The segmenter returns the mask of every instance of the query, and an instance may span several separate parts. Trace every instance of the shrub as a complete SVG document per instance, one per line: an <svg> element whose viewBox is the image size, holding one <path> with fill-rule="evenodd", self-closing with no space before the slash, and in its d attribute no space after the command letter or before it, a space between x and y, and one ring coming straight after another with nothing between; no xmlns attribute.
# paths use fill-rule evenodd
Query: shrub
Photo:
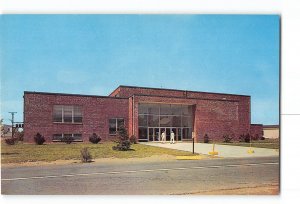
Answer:
<svg viewBox="0 0 300 204"><path fill-rule="evenodd" d="M37 145L42 145L45 141L44 135L43 137L40 133L38 133L34 136L34 140Z"/></svg>
<svg viewBox="0 0 300 204"><path fill-rule="evenodd" d="M137 144L137 140L136 136L132 135L130 138L130 143L133 144Z"/></svg>
<svg viewBox="0 0 300 204"><path fill-rule="evenodd" d="M230 143L233 138L233 137L229 135L231 134L226 134L224 135L223 136L225 144L226 143Z"/></svg>
<svg viewBox="0 0 300 204"><path fill-rule="evenodd" d="M84 163L91 162L92 158L91 154L89 153L91 152L89 152L87 147L83 147L85 148L81 149L81 161Z"/></svg>
<svg viewBox="0 0 300 204"><path fill-rule="evenodd" d="M209 136L206 134L205 133L204 139L204 143L209 143Z"/></svg>
<svg viewBox="0 0 300 204"><path fill-rule="evenodd" d="M261 140L265 140L265 137L262 136L260 139Z"/></svg>
<svg viewBox="0 0 300 204"><path fill-rule="evenodd" d="M250 141L250 134L249 133L245 135L244 134L240 135L239 140L240 142L244 142L249 143Z"/></svg>
<svg viewBox="0 0 300 204"><path fill-rule="evenodd" d="M71 144L74 140L74 138L70 135L64 135L64 137L60 140L63 142L67 144Z"/></svg>
<svg viewBox="0 0 300 204"><path fill-rule="evenodd" d="M101 138L95 133L93 133L92 136L89 137L89 141L94 144L96 144L100 142L101 140Z"/></svg>
<svg viewBox="0 0 300 204"><path fill-rule="evenodd" d="M5 138L5 143L9 145L15 145L17 143L17 139L15 138L7 138L6 140Z"/></svg>
<svg viewBox="0 0 300 204"><path fill-rule="evenodd" d="M115 142L117 143L116 146L111 147L113 148L113 150L123 151L127 151L130 150L130 146L131 144L128 136L127 131L124 127L125 126L121 126L117 134L117 140Z"/></svg>
<svg viewBox="0 0 300 204"><path fill-rule="evenodd" d="M249 143L251 138L250 134L247 134L245 137L244 141L247 143Z"/></svg>
<svg viewBox="0 0 300 204"><path fill-rule="evenodd" d="M259 139L259 135L257 134L254 135L256 136L251 136L251 139L254 140L258 140Z"/></svg>
<svg viewBox="0 0 300 204"><path fill-rule="evenodd" d="M24 139L24 131L20 131L22 132L17 132L15 133L15 137L17 140L18 141L23 141Z"/></svg>

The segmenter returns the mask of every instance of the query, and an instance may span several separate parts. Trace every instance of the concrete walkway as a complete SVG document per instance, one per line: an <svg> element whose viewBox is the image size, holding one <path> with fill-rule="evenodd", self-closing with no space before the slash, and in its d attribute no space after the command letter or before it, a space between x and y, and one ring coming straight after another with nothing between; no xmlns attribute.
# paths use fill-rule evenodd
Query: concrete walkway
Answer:
<svg viewBox="0 0 300 204"><path fill-rule="evenodd" d="M249 147L236 146L228 145L220 145L216 144L215 147L215 151L217 151L219 157L238 157L236 158L245 157L256 157L275 156L279 156L279 151L275 149L259 148L252 148L253 151L254 149L254 153L250 154L248 153ZM166 143L165 144L153 142L142 142L141 144L159 147L161 147L180 150L193 152L192 151L192 143L188 143L180 142L174 144ZM195 143L195 151L196 153L208 155L209 154L207 153L212 151L213 144Z"/></svg>

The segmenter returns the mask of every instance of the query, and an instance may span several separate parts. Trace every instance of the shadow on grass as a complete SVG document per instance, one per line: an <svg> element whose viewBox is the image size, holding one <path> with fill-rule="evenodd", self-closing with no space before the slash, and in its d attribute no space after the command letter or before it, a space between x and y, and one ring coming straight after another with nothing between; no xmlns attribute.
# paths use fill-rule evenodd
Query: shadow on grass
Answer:
<svg viewBox="0 0 300 204"><path fill-rule="evenodd" d="M17 155L21 153L19 153L1 153L1 155Z"/></svg>
<svg viewBox="0 0 300 204"><path fill-rule="evenodd" d="M94 163L96 161L91 160L89 161L84 162L82 161L77 163L85 164L90 163ZM76 163L75 161L74 163Z"/></svg>
<svg viewBox="0 0 300 204"><path fill-rule="evenodd" d="M135 149L131 149L131 148L127 150L123 150L113 149L115 151L125 152L128 151L137 151Z"/></svg>

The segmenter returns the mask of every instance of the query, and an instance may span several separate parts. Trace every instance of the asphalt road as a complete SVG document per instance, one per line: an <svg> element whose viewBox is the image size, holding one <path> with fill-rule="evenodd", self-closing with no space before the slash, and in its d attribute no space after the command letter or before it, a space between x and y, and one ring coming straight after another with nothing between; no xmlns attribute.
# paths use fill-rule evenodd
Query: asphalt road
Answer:
<svg viewBox="0 0 300 204"><path fill-rule="evenodd" d="M188 161L144 162L125 164L98 164L94 163L86 164L78 164L55 166L32 167L2 168L1 189L3 194L51 195L72 194L86 195L90 194L95 195L121 195L128 194L133 195L140 194L144 195L200 193L206 191L237 188L262 186L279 184L279 157L262 157L260 158L246 158L216 159Z"/></svg>

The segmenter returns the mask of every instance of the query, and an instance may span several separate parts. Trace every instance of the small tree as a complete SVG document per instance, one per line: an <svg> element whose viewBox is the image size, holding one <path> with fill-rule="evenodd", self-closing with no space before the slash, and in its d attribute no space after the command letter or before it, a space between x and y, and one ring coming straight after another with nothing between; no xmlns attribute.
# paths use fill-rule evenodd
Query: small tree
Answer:
<svg viewBox="0 0 300 204"><path fill-rule="evenodd" d="M117 140L114 142L116 142L116 146L113 146L113 150L124 151L128 151L130 148L131 143L130 142L127 131L124 126L121 126L119 129L118 133L117 131Z"/></svg>
<svg viewBox="0 0 300 204"><path fill-rule="evenodd" d="M87 147L85 147L80 151L81 153L81 161L84 163L91 162L92 158L91 154L89 153L91 152L89 152Z"/></svg>
<svg viewBox="0 0 300 204"><path fill-rule="evenodd" d="M204 139L204 143L209 143L209 136L206 134L205 133Z"/></svg>
<svg viewBox="0 0 300 204"><path fill-rule="evenodd" d="M44 135L43 137L40 133L38 133L34 136L34 140L37 145L42 145L45 141Z"/></svg>
<svg viewBox="0 0 300 204"><path fill-rule="evenodd" d="M0 122L0 126L1 136L2 138L5 134L5 129L3 124L3 120L1 117Z"/></svg>
<svg viewBox="0 0 300 204"><path fill-rule="evenodd" d="M89 137L89 141L94 144L96 144L100 142L101 140L101 138L95 133L93 133L92 136Z"/></svg>
<svg viewBox="0 0 300 204"><path fill-rule="evenodd" d="M21 131L17 131L15 134L15 138L19 141L23 141L24 139L24 131L23 130Z"/></svg>
<svg viewBox="0 0 300 204"><path fill-rule="evenodd" d="M6 126L3 124L3 119L0 119L0 123L1 133L1 137L4 137L9 131L9 129L4 127Z"/></svg>
<svg viewBox="0 0 300 204"><path fill-rule="evenodd" d="M17 143L17 139L15 138L7 138L6 140L5 138L5 143L9 145L15 145Z"/></svg>

